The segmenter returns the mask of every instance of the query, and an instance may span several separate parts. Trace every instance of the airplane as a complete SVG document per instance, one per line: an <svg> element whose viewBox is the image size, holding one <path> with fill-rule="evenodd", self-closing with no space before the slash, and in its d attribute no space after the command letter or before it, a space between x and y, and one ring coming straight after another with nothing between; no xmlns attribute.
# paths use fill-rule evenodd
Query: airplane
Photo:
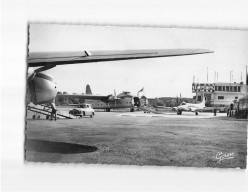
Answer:
<svg viewBox="0 0 248 195"><path fill-rule="evenodd" d="M132 94L128 91L124 91L116 96L116 92L114 89L114 95L101 96L97 95L92 95L92 91L91 90L90 85L86 85L86 95L82 94L59 94L58 93L57 98L75 98L84 99L84 103L87 103L92 105L93 109L103 109L107 112L110 112L111 109L128 108L129 108L131 113L132 112L136 110L134 109L139 109L148 105L148 100L144 95L140 97L139 98L139 93L143 91L145 89L143 88L138 92L137 96ZM83 105L84 104L69 104L69 106L74 106L79 107Z"/></svg>
<svg viewBox="0 0 248 195"><path fill-rule="evenodd" d="M147 58L168 57L190 55L210 53L214 52L209 50L203 49L158 49L156 50L134 50L112 51L84 51L62 52L32 52L28 53L27 62L28 66L27 83L27 93L26 100L27 104L32 103L36 105L39 104L49 104L56 99L57 91L57 84L54 78L47 74L43 73L43 71L48 70L57 66L58 65L66 65L80 63L80 64L87 63L102 62L111 61L130 60ZM86 99L90 97L97 99L102 98L106 98L106 96L94 95L89 95L85 94L84 98ZM114 100L116 96L109 96L108 98Z"/></svg>
<svg viewBox="0 0 248 195"><path fill-rule="evenodd" d="M205 106L205 98L203 93L203 99L201 103L195 104L182 102L179 106L173 107L173 109L171 110L177 111L177 115L181 115L182 113L182 111L186 111L195 112L195 115L198 115L198 112L204 110Z"/></svg>

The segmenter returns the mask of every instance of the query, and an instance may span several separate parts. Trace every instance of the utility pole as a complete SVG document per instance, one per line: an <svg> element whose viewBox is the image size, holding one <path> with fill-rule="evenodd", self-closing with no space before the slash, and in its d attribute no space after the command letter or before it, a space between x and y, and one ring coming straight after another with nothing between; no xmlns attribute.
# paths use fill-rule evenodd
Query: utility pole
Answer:
<svg viewBox="0 0 248 195"><path fill-rule="evenodd" d="M207 68L207 84L208 82L208 66Z"/></svg>
<svg viewBox="0 0 248 195"><path fill-rule="evenodd" d="M246 67L246 85L248 85L248 80L247 69L247 65Z"/></svg>

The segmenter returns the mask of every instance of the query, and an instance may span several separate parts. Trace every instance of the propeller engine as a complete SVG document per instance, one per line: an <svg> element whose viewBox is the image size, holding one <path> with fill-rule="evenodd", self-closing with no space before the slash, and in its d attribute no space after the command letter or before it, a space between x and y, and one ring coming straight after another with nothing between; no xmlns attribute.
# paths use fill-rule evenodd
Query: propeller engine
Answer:
<svg viewBox="0 0 248 195"><path fill-rule="evenodd" d="M33 102L34 104L45 103L50 102L50 101L55 99L57 94L57 85L54 79L50 76L46 74L42 73L41 73L39 69L35 70L33 70L32 68L28 70L28 81L27 86L28 84L27 95L27 102Z"/></svg>
<svg viewBox="0 0 248 195"><path fill-rule="evenodd" d="M114 101L115 103L115 108L116 106L117 99L118 100L122 98L118 98L116 94L116 90L114 90L114 95L109 95L108 101Z"/></svg>

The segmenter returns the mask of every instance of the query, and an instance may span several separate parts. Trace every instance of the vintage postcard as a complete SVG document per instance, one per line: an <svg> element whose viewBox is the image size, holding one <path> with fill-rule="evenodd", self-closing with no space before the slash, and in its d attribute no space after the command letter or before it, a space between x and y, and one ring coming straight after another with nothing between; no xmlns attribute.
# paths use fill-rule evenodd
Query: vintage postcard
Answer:
<svg viewBox="0 0 248 195"><path fill-rule="evenodd" d="M248 31L237 30L141 27L48 24L29 24L28 32L29 38L27 64L27 94L26 98L27 106L25 140L25 160L29 162L72 163L149 166L164 166L230 168L245 169L247 152L247 103L248 79L247 75L248 55Z"/></svg>

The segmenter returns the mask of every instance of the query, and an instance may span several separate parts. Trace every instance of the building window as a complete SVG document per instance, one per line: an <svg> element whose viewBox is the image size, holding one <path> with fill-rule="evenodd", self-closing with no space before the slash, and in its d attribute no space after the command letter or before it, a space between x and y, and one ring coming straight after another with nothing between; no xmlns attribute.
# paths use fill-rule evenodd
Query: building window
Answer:
<svg viewBox="0 0 248 195"><path fill-rule="evenodd" d="M198 96L197 101L201 101L201 96Z"/></svg>
<svg viewBox="0 0 248 195"><path fill-rule="evenodd" d="M218 99L224 99L224 96L218 96Z"/></svg>
<svg viewBox="0 0 248 195"><path fill-rule="evenodd" d="M229 91L229 86L226 86L226 91Z"/></svg>
<svg viewBox="0 0 248 195"><path fill-rule="evenodd" d="M218 86L218 91L222 91L222 86Z"/></svg>
<svg viewBox="0 0 248 195"><path fill-rule="evenodd" d="M225 91L225 86L223 86L223 91Z"/></svg>
<svg viewBox="0 0 248 195"><path fill-rule="evenodd" d="M233 89L233 86L230 86L230 90L232 93Z"/></svg>
<svg viewBox="0 0 248 195"><path fill-rule="evenodd" d="M240 92L240 86L238 86L238 92Z"/></svg>
<svg viewBox="0 0 248 195"><path fill-rule="evenodd" d="M237 92L237 86L234 86L234 92Z"/></svg>
<svg viewBox="0 0 248 195"><path fill-rule="evenodd" d="M217 86L215 86L215 91L217 91Z"/></svg>

